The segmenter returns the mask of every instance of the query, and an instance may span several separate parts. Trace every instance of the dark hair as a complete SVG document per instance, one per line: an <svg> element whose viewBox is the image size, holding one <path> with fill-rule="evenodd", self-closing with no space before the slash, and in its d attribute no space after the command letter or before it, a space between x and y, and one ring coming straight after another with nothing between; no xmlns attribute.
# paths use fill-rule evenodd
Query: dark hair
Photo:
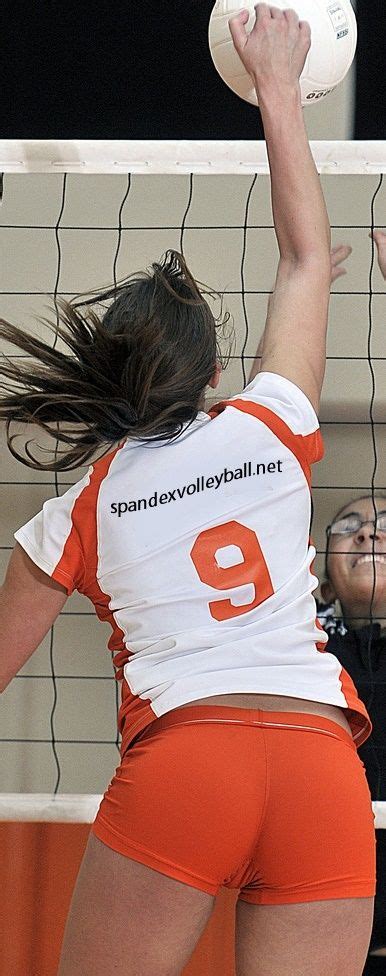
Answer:
<svg viewBox="0 0 386 976"><path fill-rule="evenodd" d="M27 466L39 470L71 470L87 462L99 446L107 445L100 458L119 442L129 436L134 440L171 440L196 418L204 391L213 375L217 360L224 369L229 364L230 352L224 358L218 345L216 330L230 320L229 312L220 323L213 315L188 268L182 253L169 249L159 263L152 263L153 273L140 272L87 302L74 303L55 298L58 320L56 326L46 319L38 319L62 338L74 355L67 355L0 318L0 337L12 343L38 360L38 365L20 365L16 362L0 363L0 420L6 420L7 445L13 456ZM71 445L71 450L59 452L62 459L45 464L36 460L24 445L29 461L12 449L9 428L12 421L38 425L58 440ZM89 308L83 316L76 308L98 303L114 296L114 300L101 319ZM4 376L22 384L21 390L3 394L6 387ZM78 427L64 431L58 425L72 422ZM57 431L49 428L49 423L57 423ZM204 287L213 298L219 294Z"/></svg>
<svg viewBox="0 0 386 976"><path fill-rule="evenodd" d="M356 501L368 499L373 497L371 493L346 502L336 513L331 520L331 525L337 520L339 516L349 504L353 503L353 505ZM324 571L324 576L326 581L329 581L330 579L327 568L327 563L329 552L329 535L326 530L327 543L326 548ZM383 493L374 489L374 499L386 499L386 494Z"/></svg>

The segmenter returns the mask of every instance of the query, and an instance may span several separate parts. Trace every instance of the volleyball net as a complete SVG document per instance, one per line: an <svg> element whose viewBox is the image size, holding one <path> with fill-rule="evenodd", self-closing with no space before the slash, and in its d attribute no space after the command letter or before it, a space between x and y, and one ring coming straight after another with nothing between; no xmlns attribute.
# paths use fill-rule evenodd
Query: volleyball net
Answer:
<svg viewBox="0 0 386 976"><path fill-rule="evenodd" d="M272 218L268 161L265 142L41 141L0 141L0 218L2 242L1 317L48 340L37 320L43 313L55 321L55 297L75 299L151 266L170 247L182 252L194 276L222 295L235 325L236 345L212 402L226 398L245 387L265 323L268 298L273 288L279 254ZM315 573L322 581L326 548L325 529L335 511L353 498L386 490L386 360L385 351L386 286L378 268L372 229L386 229L386 142L310 142L311 149L322 180L332 231L333 244L350 244L354 250L346 264L347 274L332 285L325 380L321 402L320 423L326 447L325 459L313 469L313 540L316 548ZM117 719L120 692L107 646L111 628L97 619L87 598L75 592L38 649L4 692L0 717L1 767L0 821L45 821L91 823L120 758ZM0 570L4 579L16 529L39 511L46 499L63 493L86 473L87 466L71 472L40 472L23 466L11 456L2 430ZM386 828L386 802L373 801L376 828ZM21 431L21 437L42 443L42 432L36 428ZM17 358L14 345L0 350L0 354Z"/></svg>

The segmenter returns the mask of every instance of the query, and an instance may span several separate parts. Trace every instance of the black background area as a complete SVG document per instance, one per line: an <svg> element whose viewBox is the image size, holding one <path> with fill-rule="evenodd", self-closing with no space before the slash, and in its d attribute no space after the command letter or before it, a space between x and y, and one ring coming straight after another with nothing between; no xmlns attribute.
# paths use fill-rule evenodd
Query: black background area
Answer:
<svg viewBox="0 0 386 976"><path fill-rule="evenodd" d="M214 0L123 0L75 3L71 0L46 0L32 4L5 1L1 20L2 82L0 87L1 139L133 139L252 140L264 138L259 111L233 94L220 79L210 57L207 35ZM356 108L355 139L386 139L386 0L358 0L357 13L359 28L358 56L358 94Z"/></svg>

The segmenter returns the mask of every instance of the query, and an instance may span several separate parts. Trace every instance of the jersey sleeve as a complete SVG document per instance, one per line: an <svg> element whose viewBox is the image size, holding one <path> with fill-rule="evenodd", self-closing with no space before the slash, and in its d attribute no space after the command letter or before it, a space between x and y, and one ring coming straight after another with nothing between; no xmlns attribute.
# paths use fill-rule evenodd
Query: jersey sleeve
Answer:
<svg viewBox="0 0 386 976"><path fill-rule="evenodd" d="M303 391L294 383L280 374L269 372L259 372L237 397L266 407L284 422L294 434L302 437L302 448L309 464L320 461L324 455L324 445L317 415L310 401Z"/></svg>
<svg viewBox="0 0 386 976"><path fill-rule="evenodd" d="M85 575L85 562L79 524L77 525L73 516L75 502L79 494L79 482L61 496L48 499L44 502L42 510L16 531L13 536L37 566L53 579L65 586L69 597L76 589L82 592Z"/></svg>

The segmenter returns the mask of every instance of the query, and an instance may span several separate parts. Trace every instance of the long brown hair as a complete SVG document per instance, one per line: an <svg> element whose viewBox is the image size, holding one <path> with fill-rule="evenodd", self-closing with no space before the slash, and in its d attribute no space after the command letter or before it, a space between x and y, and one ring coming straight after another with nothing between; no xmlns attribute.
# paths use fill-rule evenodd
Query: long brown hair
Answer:
<svg viewBox="0 0 386 976"><path fill-rule="evenodd" d="M55 298L58 320L56 326L44 318L37 319L54 331L74 353L69 356L0 318L0 337L12 343L37 360L37 364L21 365L5 356L0 359L0 420L6 420L7 445L13 456L28 467L40 470L71 470L89 461L100 446L106 446L99 458L127 436L134 440L171 440L196 418L205 389L213 375L217 361L225 369L232 350L224 357L217 341L217 329L225 326L231 316L228 311L222 321L215 317L203 295L220 296L205 285L201 293L180 252L168 249L159 263L152 263L152 273L139 272L87 302L70 302ZM13 450L9 429L12 421L38 425L57 440L72 446L70 450L60 452L60 459L47 463L38 462L24 445L29 461ZM83 315L77 310L115 296L102 318L89 308ZM8 393L4 377L21 384L21 389ZM75 428L62 430L60 424L75 423ZM55 422L58 430L49 429Z"/></svg>

